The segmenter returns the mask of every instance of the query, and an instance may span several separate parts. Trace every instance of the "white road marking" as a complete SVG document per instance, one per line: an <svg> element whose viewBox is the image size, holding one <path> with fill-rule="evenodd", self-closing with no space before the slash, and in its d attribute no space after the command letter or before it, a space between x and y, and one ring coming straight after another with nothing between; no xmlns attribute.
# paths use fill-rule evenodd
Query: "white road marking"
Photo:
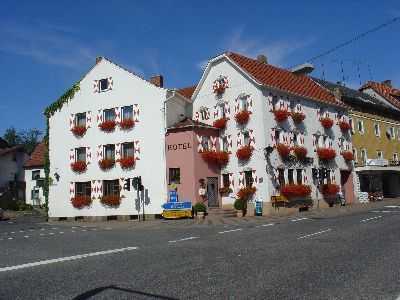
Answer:
<svg viewBox="0 0 400 300"><path fill-rule="evenodd" d="M46 234L41 233L40 236L44 236Z"/></svg>
<svg viewBox="0 0 400 300"><path fill-rule="evenodd" d="M23 230L18 231L21 233L22 233L25 231Z"/></svg>
<svg viewBox="0 0 400 300"><path fill-rule="evenodd" d="M64 234L64 232L59 232L59 234Z"/></svg>
<svg viewBox="0 0 400 300"><path fill-rule="evenodd" d="M12 240L14 238L10 237L9 236L8 240Z"/></svg>
<svg viewBox="0 0 400 300"><path fill-rule="evenodd" d="M24 236L24 238L29 238L29 236Z"/></svg>
<svg viewBox="0 0 400 300"><path fill-rule="evenodd" d="M73 230L70 232L75 233L75 231Z"/></svg>
<svg viewBox="0 0 400 300"><path fill-rule="evenodd" d="M314 233L298 237L297 239L301 239L311 237L322 234L323 233L331 231L333 229L328 229Z"/></svg>
<svg viewBox="0 0 400 300"><path fill-rule="evenodd" d="M378 219L383 217L381 216L377 216L375 217L369 218L361 220L360 222L367 222L368 221Z"/></svg>
<svg viewBox="0 0 400 300"><path fill-rule="evenodd" d="M188 237L186 238L182 238L182 239L167 241L170 243L175 243L177 242L191 240L200 238L198 237Z"/></svg>
<svg viewBox="0 0 400 300"><path fill-rule="evenodd" d="M276 224L272 223L267 223L269 224L264 224L256 226L257 227L266 227L273 226Z"/></svg>
<svg viewBox="0 0 400 300"><path fill-rule="evenodd" d="M400 208L400 206L393 205L390 205L386 206L383 207L387 208Z"/></svg>
<svg viewBox="0 0 400 300"><path fill-rule="evenodd" d="M54 233L52 232L50 233L48 234L50 235L54 235Z"/></svg>
<svg viewBox="0 0 400 300"><path fill-rule="evenodd" d="M308 220L309 219L304 217L302 218L291 219L291 222L296 222L304 220Z"/></svg>
<svg viewBox="0 0 400 300"><path fill-rule="evenodd" d="M85 232L88 230L84 229L80 231Z"/></svg>
<svg viewBox="0 0 400 300"><path fill-rule="evenodd" d="M122 248L109 250L90 253L72 256L53 259L46 260L18 265L7 267L0 268L0 272L12 271L15 270L33 267L55 263L73 260L83 259L84 258L102 255L104 255L123 252L128 251L136 250L139 248L137 247L125 247L127 248Z"/></svg>
<svg viewBox="0 0 400 300"><path fill-rule="evenodd" d="M240 231L243 229L239 228L237 229L235 229L223 231L217 232L220 234L228 233L231 232Z"/></svg>

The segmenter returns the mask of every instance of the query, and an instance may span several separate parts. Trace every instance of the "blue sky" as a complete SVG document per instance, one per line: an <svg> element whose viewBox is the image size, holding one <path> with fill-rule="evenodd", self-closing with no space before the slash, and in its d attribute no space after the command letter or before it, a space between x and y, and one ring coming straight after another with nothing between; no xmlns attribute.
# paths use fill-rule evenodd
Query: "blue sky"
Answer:
<svg viewBox="0 0 400 300"><path fill-rule="evenodd" d="M210 58L226 50L234 51L253 57L261 53L267 56L270 63L285 67L302 63L309 58L385 21L400 15L400 3L396 1L295 1L177 1L46 1L25 1L3 0L0 12L0 78L2 85L0 103L1 120L0 135L11 125L19 129L35 128L44 129L43 109L55 100L93 65L96 56L102 55L146 77L159 73L164 74L166 87L183 87L197 83L201 75L201 66ZM339 62L343 61L345 81L350 86L359 87L359 73L362 81L392 79L395 85L400 87L399 22L392 25L324 58L314 62L316 69L313 74L319 78L324 70L325 78L334 81L342 80Z"/></svg>

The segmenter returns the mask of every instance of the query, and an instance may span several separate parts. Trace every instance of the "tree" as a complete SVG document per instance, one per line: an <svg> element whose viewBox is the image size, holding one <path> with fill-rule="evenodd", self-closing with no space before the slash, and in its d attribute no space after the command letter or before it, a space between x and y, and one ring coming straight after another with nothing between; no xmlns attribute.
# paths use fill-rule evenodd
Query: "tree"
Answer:
<svg viewBox="0 0 400 300"><path fill-rule="evenodd" d="M21 144L21 138L14 127L9 127L11 128L6 129L5 134L4 132L3 138L8 144L11 147L16 145Z"/></svg>
<svg viewBox="0 0 400 300"><path fill-rule="evenodd" d="M23 145L26 152L30 154L31 153L32 153L37 144L38 144L41 137L42 133L41 131L35 128L27 130L25 130L17 132L15 128L13 127L9 127L5 132L3 139L6 140L10 147L18 145Z"/></svg>

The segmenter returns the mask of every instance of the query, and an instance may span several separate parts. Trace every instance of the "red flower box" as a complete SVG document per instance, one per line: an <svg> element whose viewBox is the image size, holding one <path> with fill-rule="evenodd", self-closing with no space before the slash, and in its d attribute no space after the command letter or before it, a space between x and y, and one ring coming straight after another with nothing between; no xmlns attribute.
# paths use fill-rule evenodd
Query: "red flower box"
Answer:
<svg viewBox="0 0 400 300"><path fill-rule="evenodd" d="M258 190L254 187L246 187L242 188L238 191L236 196L238 200L246 201Z"/></svg>
<svg viewBox="0 0 400 300"><path fill-rule="evenodd" d="M203 160L207 162L207 163L214 164L221 166L226 165L229 161L229 153L224 151L205 151L201 153Z"/></svg>
<svg viewBox="0 0 400 300"><path fill-rule="evenodd" d="M100 201L103 205L109 206L112 207L116 207L120 205L121 201L121 197L118 195L106 195L108 196L103 196Z"/></svg>
<svg viewBox="0 0 400 300"><path fill-rule="evenodd" d="M103 159L99 161L99 165L101 169L106 170L111 168L115 165L115 161L112 159Z"/></svg>
<svg viewBox="0 0 400 300"><path fill-rule="evenodd" d="M124 130L127 130L133 128L133 127L135 123L133 119L126 119L122 120L119 124L120 128Z"/></svg>
<svg viewBox="0 0 400 300"><path fill-rule="evenodd" d="M220 84L219 85L219 86L214 88L213 90L215 94L216 93L218 95L222 94L222 92L223 94L225 90L225 86Z"/></svg>
<svg viewBox="0 0 400 300"><path fill-rule="evenodd" d="M292 118L294 122L295 123L297 124L302 122L306 117L304 113L300 112L293 112L291 115Z"/></svg>
<svg viewBox="0 0 400 300"><path fill-rule="evenodd" d="M352 161L354 158L352 151L345 151L341 153L343 157L346 161Z"/></svg>
<svg viewBox="0 0 400 300"><path fill-rule="evenodd" d="M100 125L99 123L99 128L104 131L109 132L113 131L114 129L115 131L116 123L114 120L105 120L107 121L103 121Z"/></svg>
<svg viewBox="0 0 400 300"><path fill-rule="evenodd" d="M307 185L299 184L288 184L284 186L281 189L280 193L287 198L300 197L306 197L310 195L311 193L311 187Z"/></svg>
<svg viewBox="0 0 400 300"><path fill-rule="evenodd" d="M75 196L75 197L71 199L71 203L73 206L74 207L80 209L86 206L90 206L92 202L92 200L90 196Z"/></svg>
<svg viewBox="0 0 400 300"><path fill-rule="evenodd" d="M235 116L235 118L236 122L242 125L247 123L249 119L250 115L250 112L246 111L242 111L238 112Z"/></svg>
<svg viewBox="0 0 400 300"><path fill-rule="evenodd" d="M351 127L351 126L348 122L342 121L339 122L339 127L340 127L342 131L346 131L350 129Z"/></svg>
<svg viewBox="0 0 400 300"><path fill-rule="evenodd" d="M247 145L245 146L243 146L237 150L236 155L239 160L249 160L252 155L253 148L251 146Z"/></svg>
<svg viewBox="0 0 400 300"><path fill-rule="evenodd" d="M318 148L317 151L318 157L323 160L330 160L335 158L336 157L336 153L334 149L328 148Z"/></svg>
<svg viewBox="0 0 400 300"><path fill-rule="evenodd" d="M281 157L285 158L289 156L291 150L289 146L285 144L280 143L278 144L277 145L277 150Z"/></svg>
<svg viewBox="0 0 400 300"><path fill-rule="evenodd" d="M298 159L304 159L306 156L308 151L306 150L308 149L303 146L295 146L294 149L293 148L295 154Z"/></svg>
<svg viewBox="0 0 400 300"><path fill-rule="evenodd" d="M127 156L129 157L124 157L118 160L118 161L123 169L127 169L132 168L135 164L135 158L132 156Z"/></svg>
<svg viewBox="0 0 400 300"><path fill-rule="evenodd" d="M333 120L327 117L322 118L320 120L321 124L324 128L328 129L332 127L334 122Z"/></svg>
<svg viewBox="0 0 400 300"><path fill-rule="evenodd" d="M87 165L85 161L77 161L73 163L71 163L71 168L74 172L81 173L86 171L87 167Z"/></svg>
<svg viewBox="0 0 400 300"><path fill-rule="evenodd" d="M87 129L86 126L74 126L71 130L72 133L77 136L82 136L86 133Z"/></svg>
<svg viewBox="0 0 400 300"><path fill-rule="evenodd" d="M321 187L321 191L323 195L328 196L336 195L340 190L340 187L336 184L329 183L327 184L323 184Z"/></svg>
<svg viewBox="0 0 400 300"><path fill-rule="evenodd" d="M286 110L278 109L280 110L276 110L273 112L275 116L275 120L278 122L282 122L286 120L287 120L288 116L289 118L290 112Z"/></svg>
<svg viewBox="0 0 400 300"><path fill-rule="evenodd" d="M219 129L225 129L226 125L226 124L228 120L227 118L222 118L215 120L213 124L213 126Z"/></svg>

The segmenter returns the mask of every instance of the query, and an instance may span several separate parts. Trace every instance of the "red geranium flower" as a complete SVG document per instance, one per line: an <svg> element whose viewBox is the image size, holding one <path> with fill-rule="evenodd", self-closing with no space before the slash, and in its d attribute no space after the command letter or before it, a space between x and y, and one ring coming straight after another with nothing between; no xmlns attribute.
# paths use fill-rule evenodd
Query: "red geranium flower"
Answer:
<svg viewBox="0 0 400 300"><path fill-rule="evenodd" d="M329 184L324 184L321 186L321 190L322 194L328 196L335 195L340 191L340 187L336 184L328 183Z"/></svg>
<svg viewBox="0 0 400 300"><path fill-rule="evenodd" d="M246 201L258 190L254 187L246 187L242 188L238 191L236 196L238 200Z"/></svg>
<svg viewBox="0 0 400 300"><path fill-rule="evenodd" d="M71 130L74 135L79 136L83 136L86 132L86 126L74 126Z"/></svg>
<svg viewBox="0 0 400 300"><path fill-rule="evenodd" d="M85 171L86 171L87 167L87 165L85 161L78 161L71 163L71 168L74 172L81 173Z"/></svg>
<svg viewBox="0 0 400 300"><path fill-rule="evenodd" d="M328 148L318 148L317 151L318 157L323 160L328 160L332 159L336 157L336 153L334 149Z"/></svg>
<svg viewBox="0 0 400 300"><path fill-rule="evenodd" d="M290 153L290 148L289 146L285 144L280 143L278 144L277 145L277 150L281 157L286 158Z"/></svg>
<svg viewBox="0 0 400 300"><path fill-rule="evenodd" d="M249 160L252 155L253 148L251 146L247 145L243 146L237 150L236 155L239 160Z"/></svg>
<svg viewBox="0 0 400 300"><path fill-rule="evenodd" d="M101 198L100 202L104 205L112 207L116 207L120 205L121 201L121 197L118 195L106 195Z"/></svg>
<svg viewBox="0 0 400 300"><path fill-rule="evenodd" d="M129 118L130 119L125 119L120 122L119 124L120 128L124 130L131 129L134 125L135 124L134 120Z"/></svg>
<svg viewBox="0 0 400 300"><path fill-rule="evenodd" d="M350 161L354 159L354 157L352 151L345 151L341 153L343 157L346 161Z"/></svg>
<svg viewBox="0 0 400 300"><path fill-rule="evenodd" d="M203 160L211 164L216 164L220 166L226 165L229 161L229 153L224 151L205 151L201 153Z"/></svg>
<svg viewBox="0 0 400 300"><path fill-rule="evenodd" d="M235 119L237 123L242 124L242 125L247 123L249 119L250 115L250 112L248 111L241 111L239 112L235 115Z"/></svg>
<svg viewBox="0 0 400 300"><path fill-rule="evenodd" d="M290 112L286 110L282 109L279 109L274 111L275 119L278 122L282 122L286 120L287 120L287 119L290 114Z"/></svg>
<svg viewBox="0 0 400 300"><path fill-rule="evenodd" d="M300 112L293 112L291 115L291 116L293 120L296 124L301 123L306 117L304 113Z"/></svg>
<svg viewBox="0 0 400 300"><path fill-rule="evenodd" d="M321 124L324 128L328 129L332 127L334 122L333 120L327 117L322 118L320 120Z"/></svg>
<svg viewBox="0 0 400 300"><path fill-rule="evenodd" d="M118 161L123 169L128 169L133 167L135 163L135 158L132 156L127 156L129 157L124 157L119 159Z"/></svg>
<svg viewBox="0 0 400 300"><path fill-rule="evenodd" d="M116 125L116 121L112 120L105 120L107 121L103 121L100 125L99 123L99 128L104 131L109 132L113 131L115 129Z"/></svg>
<svg viewBox="0 0 400 300"><path fill-rule="evenodd" d="M340 121L339 124L339 126L343 132L344 131L348 130L352 127L351 126L348 122L342 121Z"/></svg>
<svg viewBox="0 0 400 300"><path fill-rule="evenodd" d="M311 187L307 185L299 184L287 184L281 188L281 194L287 198L298 197L306 197L310 195L311 193Z"/></svg>
<svg viewBox="0 0 400 300"><path fill-rule="evenodd" d="M307 148L306 148L303 146L295 146L294 148L294 152L297 158L300 159L304 159L306 157L307 153Z"/></svg>
<svg viewBox="0 0 400 300"><path fill-rule="evenodd" d="M103 159L99 161L99 165L101 169L106 170L112 168L115 164L115 160L111 159Z"/></svg>
<svg viewBox="0 0 400 300"><path fill-rule="evenodd" d="M215 120L213 124L213 126L219 129L225 129L226 125L226 124L228 120L227 118L222 118Z"/></svg>
<svg viewBox="0 0 400 300"><path fill-rule="evenodd" d="M71 204L72 202L73 207L80 209L86 206L90 206L90 205L92 202L92 200L90 196L75 196L75 197L71 199Z"/></svg>

